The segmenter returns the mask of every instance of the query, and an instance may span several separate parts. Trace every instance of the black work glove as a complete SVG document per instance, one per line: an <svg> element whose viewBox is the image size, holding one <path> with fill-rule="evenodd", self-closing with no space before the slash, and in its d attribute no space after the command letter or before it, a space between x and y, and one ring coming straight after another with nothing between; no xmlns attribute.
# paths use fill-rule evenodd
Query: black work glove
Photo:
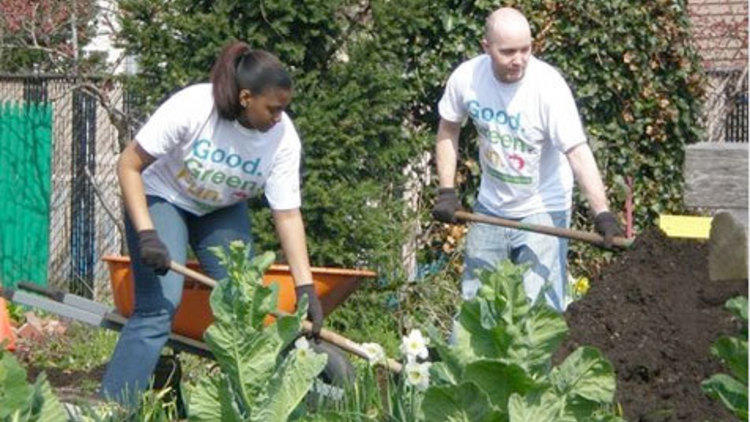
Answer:
<svg viewBox="0 0 750 422"><path fill-rule="evenodd" d="M613 243L613 238L616 236L622 236L623 233L614 215L608 211L604 211L597 214L594 219L595 230L604 237L604 246L609 249L612 249Z"/></svg>
<svg viewBox="0 0 750 422"><path fill-rule="evenodd" d="M459 209L460 205L458 197L455 188L439 188L439 193L432 212L434 218L439 221L447 223L454 223L456 220L454 214Z"/></svg>
<svg viewBox="0 0 750 422"><path fill-rule="evenodd" d="M313 284L305 284L307 285L296 286L295 291L298 304L303 296L307 295L308 299L308 307L307 314L308 318L312 324L312 337L317 338L321 330L323 319L323 311L319 300L315 292Z"/></svg>
<svg viewBox="0 0 750 422"><path fill-rule="evenodd" d="M171 260L167 248L160 239L156 231L152 229L148 230L143 230L138 232L139 244L139 253L141 263L152 268L157 275L163 275L168 272Z"/></svg>

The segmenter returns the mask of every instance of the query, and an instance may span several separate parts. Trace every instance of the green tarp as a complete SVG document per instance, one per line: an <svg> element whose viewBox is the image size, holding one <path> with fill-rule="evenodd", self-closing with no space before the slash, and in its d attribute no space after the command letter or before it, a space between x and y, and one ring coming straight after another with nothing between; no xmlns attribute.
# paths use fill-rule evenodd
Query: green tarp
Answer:
<svg viewBox="0 0 750 422"><path fill-rule="evenodd" d="M51 180L52 107L45 103L27 103L5 102L0 105L0 279L4 287L11 287L20 281L29 281L42 285L47 285L48 240Z"/></svg>

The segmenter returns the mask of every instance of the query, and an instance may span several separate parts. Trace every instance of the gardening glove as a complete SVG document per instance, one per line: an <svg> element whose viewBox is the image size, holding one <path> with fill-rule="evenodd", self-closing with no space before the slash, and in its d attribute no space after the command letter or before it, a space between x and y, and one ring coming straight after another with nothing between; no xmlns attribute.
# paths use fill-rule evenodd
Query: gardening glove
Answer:
<svg viewBox="0 0 750 422"><path fill-rule="evenodd" d="M322 308L316 293L315 292L313 284L307 284L305 285L296 286L295 291L298 303L303 296L307 295L308 299L308 307L307 314L308 318L312 324L312 338L318 338L322 326L323 316Z"/></svg>
<svg viewBox="0 0 750 422"><path fill-rule="evenodd" d="M623 236L622 231L616 219L612 213L608 211L604 211L597 214L594 219L595 230L604 237L604 248L612 249L614 236Z"/></svg>
<svg viewBox="0 0 750 422"><path fill-rule="evenodd" d="M460 208L459 200L455 188L439 188L439 193L432 212L434 218L439 221L447 223L452 223L456 222L454 214Z"/></svg>
<svg viewBox="0 0 750 422"><path fill-rule="evenodd" d="M138 232L139 244L139 251L141 263L152 268L157 275L163 275L168 272L171 259L168 251L166 247L160 239L156 231L152 229L148 230L143 230Z"/></svg>

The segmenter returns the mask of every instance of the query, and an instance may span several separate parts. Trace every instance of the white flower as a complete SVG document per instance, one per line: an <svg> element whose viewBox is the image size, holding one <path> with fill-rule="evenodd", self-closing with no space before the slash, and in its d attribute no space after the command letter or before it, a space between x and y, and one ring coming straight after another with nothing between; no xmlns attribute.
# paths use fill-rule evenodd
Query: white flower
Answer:
<svg viewBox="0 0 750 422"><path fill-rule="evenodd" d="M307 358L310 354L310 347L309 343L305 337L300 337L294 342L295 346L299 358Z"/></svg>
<svg viewBox="0 0 750 422"><path fill-rule="evenodd" d="M425 390L429 385L429 370L431 363L430 362L418 363L412 361L406 363L404 369L406 373L406 382L420 390Z"/></svg>
<svg viewBox="0 0 750 422"><path fill-rule="evenodd" d="M379 344L375 343L363 343L362 347L368 356L368 359L371 365L375 363L382 362L386 359L384 350Z"/></svg>
<svg viewBox="0 0 750 422"><path fill-rule="evenodd" d="M429 339L424 337L418 329L413 329L408 336L404 336L402 339L401 351L406 357L408 361L415 361L417 357L424 359L428 357L428 351L426 346L429 344Z"/></svg>

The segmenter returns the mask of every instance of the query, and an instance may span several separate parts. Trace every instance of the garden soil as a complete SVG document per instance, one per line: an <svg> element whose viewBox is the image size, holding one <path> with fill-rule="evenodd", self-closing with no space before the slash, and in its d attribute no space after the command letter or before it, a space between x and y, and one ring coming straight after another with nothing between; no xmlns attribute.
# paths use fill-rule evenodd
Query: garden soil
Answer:
<svg viewBox="0 0 750 422"><path fill-rule="evenodd" d="M580 345L592 345L601 350L613 364L617 378L616 402L620 404L628 421L736 421L720 402L709 399L700 388L700 382L715 373L727 371L709 352L712 343L721 335L738 333L742 324L723 308L725 300L740 294L747 295L747 280L711 282L708 275L708 246L706 242L671 239L655 229L638 236L633 249L621 253L592 280L590 292L570 306L564 315L570 328L569 337L554 358L556 363Z"/></svg>

